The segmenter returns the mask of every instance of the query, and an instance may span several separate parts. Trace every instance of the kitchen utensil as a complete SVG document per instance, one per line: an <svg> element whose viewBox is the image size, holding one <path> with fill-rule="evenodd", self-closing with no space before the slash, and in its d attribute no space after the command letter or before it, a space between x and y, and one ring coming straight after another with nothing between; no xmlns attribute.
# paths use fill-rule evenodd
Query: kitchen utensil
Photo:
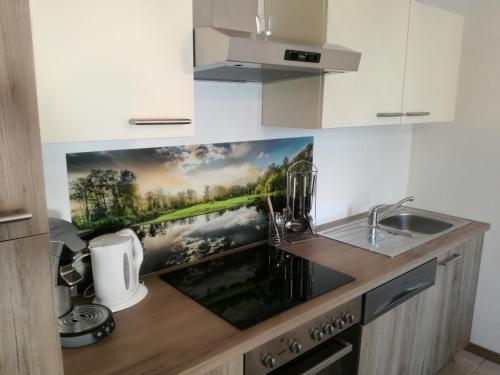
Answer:
<svg viewBox="0 0 500 375"><path fill-rule="evenodd" d="M274 213L271 215L270 213L270 222L274 221L274 225L269 225L269 244L274 245L272 246L277 246L281 245L285 243L287 239L287 231L285 227L285 220L282 214L278 213Z"/></svg>
<svg viewBox="0 0 500 375"><path fill-rule="evenodd" d="M270 222L273 227L274 227L276 239L279 245L282 241L280 234L280 231L277 224L275 215L271 199L268 195L267 198L267 202L270 213Z"/></svg>
<svg viewBox="0 0 500 375"><path fill-rule="evenodd" d="M299 233L309 231L314 234L315 208L315 199L318 169L313 163L304 160L296 162L289 167L287 171L287 210L289 217L285 225L288 230L294 233Z"/></svg>
<svg viewBox="0 0 500 375"><path fill-rule="evenodd" d="M300 217L296 218L295 214L296 210L295 210L297 202L297 186L298 182L297 175L287 175L287 207L289 212L291 212L291 217L289 221L287 221L285 225L287 229L293 232L299 232L303 231L305 227L303 222ZM289 186L291 186L291 196L288 195L289 190ZM289 183L291 180L291 184ZM290 203L291 198L291 205ZM300 206L299 209L300 212Z"/></svg>
<svg viewBox="0 0 500 375"><path fill-rule="evenodd" d="M286 224L286 229L287 229L295 233L302 232L306 229L306 224L304 219L302 218L301 218L297 220L289 220Z"/></svg>
<svg viewBox="0 0 500 375"><path fill-rule="evenodd" d="M116 233L103 235L90 241L89 246L91 253L92 269L94 281L95 297L92 302L106 306L114 312L126 309L136 304L146 297L148 291L145 285L139 282L139 272L143 259L143 248L135 232L130 229L124 229Z"/></svg>

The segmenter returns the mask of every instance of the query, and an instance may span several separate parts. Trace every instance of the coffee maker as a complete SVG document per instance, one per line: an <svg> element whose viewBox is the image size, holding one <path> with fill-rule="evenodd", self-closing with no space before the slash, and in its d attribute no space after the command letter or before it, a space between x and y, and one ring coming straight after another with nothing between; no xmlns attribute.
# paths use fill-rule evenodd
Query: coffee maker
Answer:
<svg viewBox="0 0 500 375"><path fill-rule="evenodd" d="M113 332L115 325L111 310L105 306L97 304L72 304L72 292L83 279L83 275L74 267L83 259L90 256L86 243L79 238L77 228L72 224L59 218L49 218L50 235L52 254L52 267L54 303L57 316L62 347L68 348L85 346L101 340Z"/></svg>

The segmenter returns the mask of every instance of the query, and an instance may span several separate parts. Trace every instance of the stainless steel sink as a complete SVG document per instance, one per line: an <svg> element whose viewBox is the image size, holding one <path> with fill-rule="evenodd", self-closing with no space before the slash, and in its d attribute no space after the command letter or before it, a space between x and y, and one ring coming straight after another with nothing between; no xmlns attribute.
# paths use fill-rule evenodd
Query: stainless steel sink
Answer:
<svg viewBox="0 0 500 375"><path fill-rule="evenodd" d="M387 217L383 218L375 229L368 224L367 219L362 219L329 229L318 233L322 236L343 242L390 257L399 255L431 240L461 227L471 222L464 219L454 217L411 208L403 206L395 211ZM375 239L377 240L373 241L373 234L375 230Z"/></svg>
<svg viewBox="0 0 500 375"><path fill-rule="evenodd" d="M380 221L381 225L404 231L415 232L426 234L435 234L443 232L452 227L452 223L447 222L429 217L403 212L396 215L390 216Z"/></svg>

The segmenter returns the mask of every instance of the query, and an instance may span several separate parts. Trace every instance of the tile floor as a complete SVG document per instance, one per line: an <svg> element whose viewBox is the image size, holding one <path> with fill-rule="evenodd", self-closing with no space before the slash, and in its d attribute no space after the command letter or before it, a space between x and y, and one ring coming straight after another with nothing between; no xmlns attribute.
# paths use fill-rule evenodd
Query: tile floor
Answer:
<svg viewBox="0 0 500 375"><path fill-rule="evenodd" d="M467 351L462 351L456 355L455 360L439 372L438 375L500 375L500 365L489 361Z"/></svg>

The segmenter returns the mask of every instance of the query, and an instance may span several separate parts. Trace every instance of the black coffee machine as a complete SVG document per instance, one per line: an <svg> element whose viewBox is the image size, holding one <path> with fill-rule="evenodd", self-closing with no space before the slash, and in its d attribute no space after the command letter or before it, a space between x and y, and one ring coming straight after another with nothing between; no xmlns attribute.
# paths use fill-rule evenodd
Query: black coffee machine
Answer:
<svg viewBox="0 0 500 375"><path fill-rule="evenodd" d="M85 346L98 341L111 334L115 326L111 310L104 306L96 304L72 304L72 292L83 279L82 275L75 269L75 265L85 258L90 256L85 242L80 239L77 229L74 225L64 220L56 218L49 218L50 235L52 251L52 265L53 287L55 309L58 319L60 337L62 347L68 348Z"/></svg>

